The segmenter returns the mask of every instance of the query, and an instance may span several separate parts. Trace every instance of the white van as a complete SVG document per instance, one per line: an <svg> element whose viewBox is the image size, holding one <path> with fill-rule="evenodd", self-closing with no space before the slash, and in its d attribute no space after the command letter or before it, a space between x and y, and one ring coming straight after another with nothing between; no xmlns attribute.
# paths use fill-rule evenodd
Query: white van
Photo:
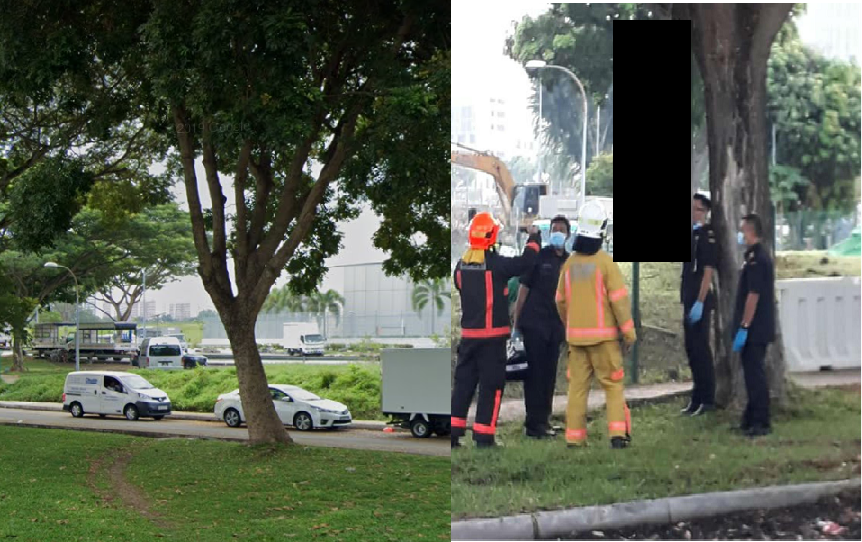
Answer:
<svg viewBox="0 0 862 542"><path fill-rule="evenodd" d="M142 416L160 420L171 413L171 403L166 393L154 387L144 378L135 374L123 372L95 371L70 372L65 381L63 397L63 409L70 412L75 417L81 417L85 414L98 414L102 417L109 415L122 415L133 421Z"/></svg>
<svg viewBox="0 0 862 542"><path fill-rule="evenodd" d="M158 369L156 368L177 369L183 369L183 364L182 359L183 353L183 349L179 340L174 337L158 337L145 339L141 344L139 355L133 361L133 365L143 368Z"/></svg>

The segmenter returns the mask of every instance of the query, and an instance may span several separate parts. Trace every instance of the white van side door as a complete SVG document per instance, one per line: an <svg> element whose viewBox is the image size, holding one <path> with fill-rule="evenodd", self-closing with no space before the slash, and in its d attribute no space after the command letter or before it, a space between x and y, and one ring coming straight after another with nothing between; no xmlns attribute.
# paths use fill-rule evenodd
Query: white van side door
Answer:
<svg viewBox="0 0 862 542"><path fill-rule="evenodd" d="M102 388L102 377L97 375L83 375L84 383L83 390L79 400L85 413L99 413L101 400L100 397L100 392Z"/></svg>
<svg viewBox="0 0 862 542"><path fill-rule="evenodd" d="M102 387L100 395L100 409L97 413L106 414L121 414L126 401L127 395L120 381L115 377L105 375L102 379Z"/></svg>

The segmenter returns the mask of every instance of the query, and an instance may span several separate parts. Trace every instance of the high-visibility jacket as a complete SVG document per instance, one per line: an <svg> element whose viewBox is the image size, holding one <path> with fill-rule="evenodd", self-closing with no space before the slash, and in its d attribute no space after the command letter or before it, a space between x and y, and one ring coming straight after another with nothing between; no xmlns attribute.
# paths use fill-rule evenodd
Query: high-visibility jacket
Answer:
<svg viewBox="0 0 862 542"><path fill-rule="evenodd" d="M510 278L526 272L533 264L539 249L539 239L538 235L529 238L521 257L504 257L491 250L485 251L484 263L480 264L467 264L459 259L454 272L454 284L460 293L462 314L461 320L462 330L461 336L465 339L484 339L508 337L511 331L508 304L508 282Z"/></svg>
<svg viewBox="0 0 862 542"><path fill-rule="evenodd" d="M566 328L567 342L572 345L581 346L593 345L608 341L618 340L621 333L627 345L636 342L636 337L627 290L620 270L609 254L600 250L592 255L573 253L561 268L555 300L560 317Z"/></svg>

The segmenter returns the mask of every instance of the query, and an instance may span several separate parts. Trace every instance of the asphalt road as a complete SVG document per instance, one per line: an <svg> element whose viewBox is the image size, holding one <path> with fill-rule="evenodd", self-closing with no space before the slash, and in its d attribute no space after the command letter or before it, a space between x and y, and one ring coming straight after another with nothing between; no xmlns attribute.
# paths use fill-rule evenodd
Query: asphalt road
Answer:
<svg viewBox="0 0 862 542"><path fill-rule="evenodd" d="M160 437L185 437L245 441L248 437L247 428L229 428L223 423L216 421L180 420L167 417L159 422L146 417L134 422L117 417L101 418L95 415L86 415L82 418L74 418L68 412L40 411L4 408L0 412L0 424L52 428L128 433L141 436ZM449 456L451 449L444 446L450 442L448 438L433 437L426 439L416 439L408 432L397 430L392 433L360 429L342 428L333 431L321 430L302 432L290 429L289 433L298 445L383 451L435 456Z"/></svg>

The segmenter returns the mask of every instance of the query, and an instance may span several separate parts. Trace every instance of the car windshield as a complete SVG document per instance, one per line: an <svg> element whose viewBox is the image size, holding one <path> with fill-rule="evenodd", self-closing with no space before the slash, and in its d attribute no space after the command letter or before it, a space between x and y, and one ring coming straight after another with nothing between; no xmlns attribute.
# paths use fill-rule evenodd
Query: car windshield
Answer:
<svg viewBox="0 0 862 542"><path fill-rule="evenodd" d="M121 382L128 387L132 389L155 389L147 380L140 376L136 375L129 375L127 376L120 377Z"/></svg>
<svg viewBox="0 0 862 542"><path fill-rule="evenodd" d="M323 338L321 335L317 334L310 334L312 335L307 335L303 336L304 342L311 343L323 342Z"/></svg>
<svg viewBox="0 0 862 542"><path fill-rule="evenodd" d="M157 356L177 356L181 355L180 347L176 345L154 345L150 347L150 356L156 357Z"/></svg>
<svg viewBox="0 0 862 542"><path fill-rule="evenodd" d="M296 401L318 401L322 399L320 397L310 392L303 390L292 390L287 393Z"/></svg>

